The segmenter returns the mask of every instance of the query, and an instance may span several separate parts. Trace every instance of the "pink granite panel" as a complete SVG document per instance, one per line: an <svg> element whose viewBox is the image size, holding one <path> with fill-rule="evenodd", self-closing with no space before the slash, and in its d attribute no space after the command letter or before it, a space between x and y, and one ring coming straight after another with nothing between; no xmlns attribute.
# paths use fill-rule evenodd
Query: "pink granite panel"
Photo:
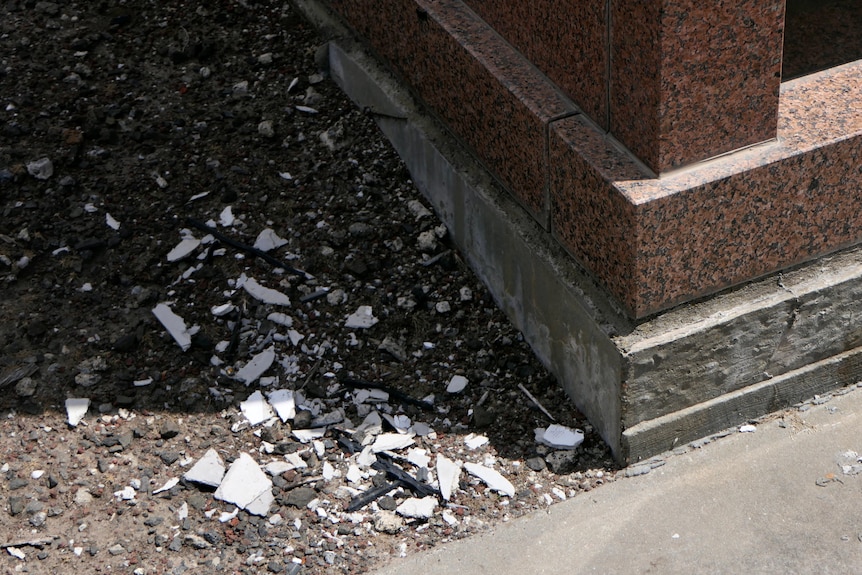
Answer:
<svg viewBox="0 0 862 575"><path fill-rule="evenodd" d="M610 96L611 131L657 174L775 137L780 78L784 4L781 0L728 0L718 3L693 0L611 0L611 53Z"/></svg>
<svg viewBox="0 0 862 575"><path fill-rule="evenodd" d="M360 0L332 0L331 4L407 82L455 134L468 145L502 183L544 226L547 221L547 126L552 119L574 113L577 109L557 91L552 84L459 0L376 0L372 3Z"/></svg>
<svg viewBox="0 0 862 575"><path fill-rule="evenodd" d="M607 78L608 66L606 0L465 0L469 5L498 32L550 78L597 123L608 130L607 91Z"/></svg>

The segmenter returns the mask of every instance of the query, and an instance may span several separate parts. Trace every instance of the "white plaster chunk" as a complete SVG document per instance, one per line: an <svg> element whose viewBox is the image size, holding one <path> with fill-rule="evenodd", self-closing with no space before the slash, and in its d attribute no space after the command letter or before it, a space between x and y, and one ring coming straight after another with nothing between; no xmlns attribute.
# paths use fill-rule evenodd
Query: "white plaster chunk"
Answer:
<svg viewBox="0 0 862 575"><path fill-rule="evenodd" d="M557 449L568 450L572 450L581 445L584 440L584 433L580 430L575 430L565 426L557 424L553 424L546 428L539 428L535 429L537 442L544 444Z"/></svg>
<svg viewBox="0 0 862 575"><path fill-rule="evenodd" d="M298 452L294 452L285 455L284 457L285 461L291 465L291 469L298 469L307 468L308 466L306 462L300 455Z"/></svg>
<svg viewBox="0 0 862 575"><path fill-rule="evenodd" d="M465 445L470 449L474 450L485 445L489 442L489 437L482 435L478 435L471 433L464 438Z"/></svg>
<svg viewBox="0 0 862 575"><path fill-rule="evenodd" d="M350 464L346 473L346 477L347 481L351 483L358 484L362 481L363 475L361 470L358 465Z"/></svg>
<svg viewBox="0 0 862 575"><path fill-rule="evenodd" d="M356 463L362 467L368 468L378 460L370 445L364 447L362 451L356 456Z"/></svg>
<svg viewBox="0 0 862 575"><path fill-rule="evenodd" d="M175 262L181 260L191 254L200 244L200 240L193 238L183 238L167 255L167 262Z"/></svg>
<svg viewBox="0 0 862 575"><path fill-rule="evenodd" d="M413 422L410 428L410 432L422 437L428 436L429 434L433 433L433 429L427 424L423 422Z"/></svg>
<svg viewBox="0 0 862 575"><path fill-rule="evenodd" d="M464 468L467 472L483 481L490 488L510 497L515 496L515 488L508 480L495 470L478 464L468 462L464 464Z"/></svg>
<svg viewBox="0 0 862 575"><path fill-rule="evenodd" d="M226 315L232 312L236 309L236 306L229 302L224 304L219 305L211 307L211 313L217 317L221 317Z"/></svg>
<svg viewBox="0 0 862 575"><path fill-rule="evenodd" d="M271 312L267 317L268 320L279 325L290 328L293 324L293 320L292 317L286 314L278 312Z"/></svg>
<svg viewBox="0 0 862 575"><path fill-rule="evenodd" d="M120 223L108 213L106 213L106 225L112 229L115 230L119 230L120 226Z"/></svg>
<svg viewBox="0 0 862 575"><path fill-rule="evenodd" d="M325 481L329 481L335 477L335 470L331 463L325 460L322 467L322 471L321 473Z"/></svg>
<svg viewBox="0 0 862 575"><path fill-rule="evenodd" d="M294 394L292 390L283 389L276 390L267 394L270 403L275 410L282 422L286 422L294 418L296 414L296 406Z"/></svg>
<svg viewBox="0 0 862 575"><path fill-rule="evenodd" d="M363 305L358 307L358 309L346 319L344 326L353 329L366 329L371 327L380 321L373 315L372 306Z"/></svg>
<svg viewBox="0 0 862 575"><path fill-rule="evenodd" d="M167 491L171 489L179 483L179 478L171 478L161 487L153 490L152 494L156 494Z"/></svg>
<svg viewBox="0 0 862 575"><path fill-rule="evenodd" d="M235 223L236 219L232 212L232 206L227 206L221 211L219 218L219 223L224 227L230 227Z"/></svg>
<svg viewBox="0 0 862 575"><path fill-rule="evenodd" d="M251 426L256 426L270 419L275 415L269 404L265 400L261 392L258 390L253 393L244 401L240 403L240 408L243 414L246 418Z"/></svg>
<svg viewBox="0 0 862 575"><path fill-rule="evenodd" d="M454 487L458 485L461 471L461 467L460 463L450 460L444 456L438 455L436 459L436 467L439 489L444 500L449 501Z"/></svg>
<svg viewBox="0 0 862 575"><path fill-rule="evenodd" d="M308 443L316 439L324 437L327 428L320 428L318 429L296 429L292 430L292 435L302 443Z"/></svg>
<svg viewBox="0 0 862 575"><path fill-rule="evenodd" d="M274 346L272 346L254 356L251 360L236 373L236 379L244 382L247 386L254 382L270 368L275 358L275 351Z"/></svg>
<svg viewBox="0 0 862 575"><path fill-rule="evenodd" d="M430 462L430 458L427 453L427 450L420 448L411 448L407 454L407 460L414 465L421 468L427 468Z"/></svg>
<svg viewBox="0 0 862 575"><path fill-rule="evenodd" d="M752 433L756 431L756 426L750 424L746 424L739 427L739 432L744 433Z"/></svg>
<svg viewBox="0 0 862 575"><path fill-rule="evenodd" d="M288 240L280 237L271 228L266 228L259 233L254 243L253 247L264 252L268 252L288 244Z"/></svg>
<svg viewBox="0 0 862 575"><path fill-rule="evenodd" d="M467 378L461 375L454 375L451 379L447 386L446 391L449 393L459 393L465 389L469 382Z"/></svg>
<svg viewBox="0 0 862 575"><path fill-rule="evenodd" d="M408 435L397 433L383 433L375 438L374 442L371 446L373 452L378 453L384 451L388 451L397 450L412 446L415 442L412 435Z"/></svg>
<svg viewBox="0 0 862 575"><path fill-rule="evenodd" d="M232 463L218 488L213 495L215 499L231 503L256 515L266 515L273 500L271 481L249 454L245 453L240 453L239 457Z"/></svg>
<svg viewBox="0 0 862 575"><path fill-rule="evenodd" d="M191 335L183 319L172 311L170 307L165 303L160 303L151 311L173 338L183 351L187 351L191 346Z"/></svg>
<svg viewBox="0 0 862 575"><path fill-rule="evenodd" d="M396 513L403 516L411 518L424 519L429 518L432 516L437 505L437 499L433 496L428 496L420 499L413 497L405 499L396 509Z"/></svg>
<svg viewBox="0 0 862 575"><path fill-rule="evenodd" d="M70 398L65 400L65 404L69 425L73 427L77 426L82 420L86 414L90 404L90 400L87 398Z"/></svg>
<svg viewBox="0 0 862 575"><path fill-rule="evenodd" d="M253 278L248 278L243 284L243 288L254 298L264 303L274 305L290 306L290 300L288 296L281 292L261 285Z"/></svg>
<svg viewBox="0 0 862 575"><path fill-rule="evenodd" d="M407 434L411 426L411 421L408 416L401 414L393 416L386 413L381 413L382 417L386 419L389 424L399 433L403 434Z"/></svg>
<svg viewBox="0 0 862 575"><path fill-rule="evenodd" d="M224 462L216 450L210 449L184 474L184 478L188 481L213 487L218 487L223 479L226 470Z"/></svg>
<svg viewBox="0 0 862 575"><path fill-rule="evenodd" d="M272 476L277 476L282 474L290 470L295 469L293 465L287 461L271 461L264 466L265 472Z"/></svg>

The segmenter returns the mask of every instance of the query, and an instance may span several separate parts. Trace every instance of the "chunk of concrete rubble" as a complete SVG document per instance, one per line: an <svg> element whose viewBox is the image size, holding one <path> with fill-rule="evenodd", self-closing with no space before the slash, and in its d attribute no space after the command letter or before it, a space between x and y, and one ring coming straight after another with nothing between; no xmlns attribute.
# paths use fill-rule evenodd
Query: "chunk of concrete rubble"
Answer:
<svg viewBox="0 0 862 575"><path fill-rule="evenodd" d="M433 496L428 496L423 498L417 498L413 497L405 499L396 509L396 513L405 517L419 519L426 519L432 516L437 505L437 498Z"/></svg>
<svg viewBox="0 0 862 575"><path fill-rule="evenodd" d="M267 316L267 320L282 326L290 328L293 324L293 318L286 314L278 312L272 312Z"/></svg>
<svg viewBox="0 0 862 575"><path fill-rule="evenodd" d="M240 453L239 457L233 462L213 495L215 499L231 503L255 515L263 516L267 514L274 500L272 493L272 482L251 456L245 453Z"/></svg>
<svg viewBox="0 0 862 575"><path fill-rule="evenodd" d="M377 436L371 446L372 452L377 453L384 451L390 451L397 450L412 446L415 442L412 435L397 433L384 433Z"/></svg>
<svg viewBox="0 0 862 575"><path fill-rule="evenodd" d="M226 470L224 462L216 450L210 448L183 476L185 480L196 483L213 487L218 487L224 477Z"/></svg>
<svg viewBox="0 0 862 575"><path fill-rule="evenodd" d="M371 327L378 323L379 319L373 316L373 311L371 306L364 305L358 307L358 309L346 319L344 326L345 327L353 329L366 329Z"/></svg>
<svg viewBox="0 0 862 575"><path fill-rule="evenodd" d="M262 286L253 278L247 278L243 285L247 293L259 301L263 303L274 305L291 306L289 297L280 291Z"/></svg>
<svg viewBox="0 0 862 575"><path fill-rule="evenodd" d="M75 427L82 421L88 410L90 403L90 399L86 398L68 398L65 402L68 424L73 427Z"/></svg>
<svg viewBox="0 0 862 575"><path fill-rule="evenodd" d="M454 487L458 485L461 471L461 464L448 459L442 455L438 455L436 461L436 467L439 490L444 500L449 501Z"/></svg>
<svg viewBox="0 0 862 575"><path fill-rule="evenodd" d="M192 237L188 237L182 239L167 255L167 262L175 262L184 259L200 246L201 240Z"/></svg>
<svg viewBox="0 0 862 575"><path fill-rule="evenodd" d="M286 422L294 418L296 414L296 404L293 390L282 389L269 392L267 395L270 404L275 410L282 422Z"/></svg>
<svg viewBox="0 0 862 575"><path fill-rule="evenodd" d="M466 471L478 478L482 481L491 489L499 492L510 497L515 496L515 490L513 485L503 476L495 470L475 463L466 462L463 466Z"/></svg>
<svg viewBox="0 0 862 575"><path fill-rule="evenodd" d="M187 351L191 346L191 335L183 318L173 312L171 308L165 303L160 303L151 311L173 338L183 351Z"/></svg>
<svg viewBox="0 0 862 575"><path fill-rule="evenodd" d="M253 245L254 248L264 252L268 252L283 246L287 244L289 241L278 236L275 231L269 228L266 228L259 233Z"/></svg>
<svg viewBox="0 0 862 575"><path fill-rule="evenodd" d="M172 478L167 481L160 487L152 491L153 495L163 492L168 491L179 483L179 478Z"/></svg>
<svg viewBox="0 0 862 575"><path fill-rule="evenodd" d="M556 449L571 450L575 449L583 443L584 439L584 435L583 431L574 429L558 424L553 424L545 428L539 428L535 429L535 437L538 442Z"/></svg>
<svg viewBox="0 0 862 575"><path fill-rule="evenodd" d="M257 354L241 368L237 372L235 378L248 386L254 382L270 368L275 359L275 349L273 345L263 351Z"/></svg>
<svg viewBox="0 0 862 575"><path fill-rule="evenodd" d="M240 403L240 407L241 411L248 421L251 426L256 426L270 419L276 415L259 390L253 393L244 401Z"/></svg>
<svg viewBox="0 0 862 575"><path fill-rule="evenodd" d="M461 375L454 375L450 380L447 386L446 391L453 394L455 393L459 393L465 389L469 382L467 378Z"/></svg>

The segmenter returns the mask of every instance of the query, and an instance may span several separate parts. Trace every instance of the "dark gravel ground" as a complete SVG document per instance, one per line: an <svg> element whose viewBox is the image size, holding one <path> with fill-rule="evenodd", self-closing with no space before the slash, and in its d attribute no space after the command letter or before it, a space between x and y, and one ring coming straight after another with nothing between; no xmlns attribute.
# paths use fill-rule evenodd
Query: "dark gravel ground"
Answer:
<svg viewBox="0 0 862 575"><path fill-rule="evenodd" d="M0 388L0 544L14 545L0 560L5 572L226 573L362 573L393 557L473 534L614 479L616 472L605 444L561 392L467 266L371 119L351 105L316 64L321 40L288 3L275 1L6 2L0 6ZM435 465L439 458L484 464L513 483L514 496L502 495L463 472L449 502L440 500L430 517L410 518L392 511L415 494L403 486L354 513L346 510L353 496L382 483L388 474L365 468L349 481L348 473L357 460L338 438L363 439L353 432L370 410L350 381L361 380L394 392L378 411L428 424L433 432L412 438L428 459L427 470L402 460L409 450L395 450L395 462L426 486L437 487ZM297 454L306 466L271 475L273 503L262 517L243 510L221 522L236 507L182 476L211 448L229 465L246 452L261 466ZM239 407L254 391L298 390L305 401L298 417L250 426ZM557 451L536 443L533 430L551 423L518 386L529 391L561 424L584 431L585 441L576 451ZM151 311L164 303L186 322L190 344L185 352ZM339 420L315 443L301 443L292 432L311 425L309 413ZM285 241L264 259L230 241L250 245L268 228ZM249 278L288 297L291 305L264 304L242 286ZM240 379L252 357L273 353L273 364L248 386ZM67 424L66 399L89 398L90 410L77 427ZM347 327L346 318L365 305L378 323L366 328ZM167 255L186 237L203 241L186 256L170 262ZM461 393L445 392L454 375L469 382ZM488 443L470 450L465 439L486 436ZM433 409L412 403L433 395Z"/></svg>

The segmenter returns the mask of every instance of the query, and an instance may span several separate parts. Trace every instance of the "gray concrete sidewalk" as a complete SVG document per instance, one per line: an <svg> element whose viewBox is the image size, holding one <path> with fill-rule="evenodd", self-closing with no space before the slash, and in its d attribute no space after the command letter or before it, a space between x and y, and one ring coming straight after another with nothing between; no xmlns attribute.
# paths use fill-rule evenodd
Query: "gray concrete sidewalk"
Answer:
<svg viewBox="0 0 862 575"><path fill-rule="evenodd" d="M862 475L844 475L839 464L848 450L862 453L862 390L858 389L795 415L785 428L774 419L758 425L755 433L735 433L691 452L667 457L667 464L646 475L621 480L549 508L548 512L525 516L478 537L451 543L427 552L392 561L378 575L397 575L462 573L471 575L615 573L694 573L797 574L862 573Z"/></svg>

